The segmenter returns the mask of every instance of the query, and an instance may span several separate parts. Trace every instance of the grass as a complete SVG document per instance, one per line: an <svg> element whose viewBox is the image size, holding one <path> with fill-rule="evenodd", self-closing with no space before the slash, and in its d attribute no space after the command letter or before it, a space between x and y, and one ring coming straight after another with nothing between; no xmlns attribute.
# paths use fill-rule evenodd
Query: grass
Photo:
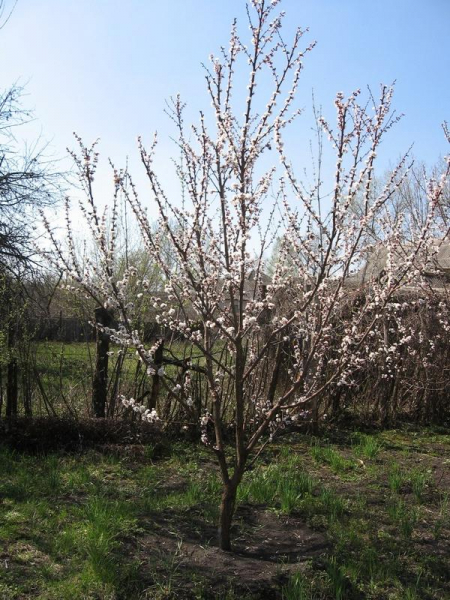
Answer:
<svg viewBox="0 0 450 600"><path fill-rule="evenodd" d="M449 493L444 491L439 501L439 505L436 519L433 525L433 534L436 541L440 539L442 533L445 527L450 527L450 516Z"/></svg>
<svg viewBox="0 0 450 600"><path fill-rule="evenodd" d="M365 458L373 460L377 458L383 449L383 443L374 435L368 435L363 433L357 432L353 437L354 448L355 454Z"/></svg>
<svg viewBox="0 0 450 600"><path fill-rule="evenodd" d="M322 445L316 440L314 440L310 450L312 456L316 462L323 464L328 465L335 474L341 475L354 469L356 465L352 459L345 458L336 448L331 445Z"/></svg>
<svg viewBox="0 0 450 600"><path fill-rule="evenodd" d="M114 600L241 598L259 598L257 590L244 588L240 577L233 577L233 569L219 577L213 565L188 562L194 549L214 545L221 489L220 477L213 460L204 448L177 442L164 457L154 458L150 448L137 462L91 451L79 455L55 454L44 456L22 455L0 448L0 599L81 600ZM323 536L327 545L307 561L293 564L279 562L271 586L275 598L311 600L356 599L383 600L423 599L440 600L450 597L448 563L450 556L450 511L446 465L450 455L450 435L424 430L423 438L393 431L374 434L348 435L348 442L314 439L299 434L266 448L258 463L246 473L239 490L235 535L253 537L250 517L267 510L272 523L300 523Z"/></svg>
<svg viewBox="0 0 450 600"><path fill-rule="evenodd" d="M430 486L432 482L432 475L430 469L418 468L416 467L410 470L402 468L396 461L389 467L388 478L389 486L392 492L398 494L406 490L410 489L418 503L422 503L427 490Z"/></svg>
<svg viewBox="0 0 450 600"><path fill-rule="evenodd" d="M393 463L389 470L388 477L388 481L391 491L395 493L399 493L402 487L406 483L406 478L404 474L401 469L400 465L397 463Z"/></svg>
<svg viewBox="0 0 450 600"><path fill-rule="evenodd" d="M283 586L282 591L282 600L312 600L313 596L312 595L311 585L307 578L303 574L299 573L295 573L290 577L288 582Z"/></svg>
<svg viewBox="0 0 450 600"><path fill-rule="evenodd" d="M410 539L418 520L418 511L416 507L409 507L403 500L395 499L387 506L387 513L391 519L392 523L398 528L398 530L404 538Z"/></svg>
<svg viewBox="0 0 450 600"><path fill-rule="evenodd" d="M84 416L89 415L91 411L89 400L92 388L92 381L95 365L95 342L85 342L67 343L52 341L33 342L32 351L34 372L39 374L39 382L34 375L31 392L33 399L33 416L48 415L46 404L59 415ZM139 396L145 388L149 387L148 377L139 362L134 351L128 348L121 364L120 379L122 392L133 397ZM119 347L111 343L111 354L109 358L109 374L114 378L119 357ZM181 342L173 342L170 347L171 353L182 358L185 350ZM177 371L177 367L166 365L167 374L173 374ZM197 357L198 362L202 361Z"/></svg>
<svg viewBox="0 0 450 600"><path fill-rule="evenodd" d="M252 502L256 504L276 506L283 514L290 514L296 510L300 510L302 504L306 499L311 497L317 483L310 475L301 469L301 460L295 456L287 458L280 456L279 460L272 465L259 467L247 474L238 491L238 499L239 503Z"/></svg>

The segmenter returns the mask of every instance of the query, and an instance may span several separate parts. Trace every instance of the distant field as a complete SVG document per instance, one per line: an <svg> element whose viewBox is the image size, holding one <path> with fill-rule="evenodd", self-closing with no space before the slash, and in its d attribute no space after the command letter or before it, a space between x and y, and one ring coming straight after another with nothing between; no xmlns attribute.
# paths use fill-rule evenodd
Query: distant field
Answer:
<svg viewBox="0 0 450 600"><path fill-rule="evenodd" d="M49 379L57 379L61 376L68 382L76 383L80 373L88 374L86 371L94 368L96 351L95 343L77 342L72 343L54 342L41 342L36 344L36 349L37 363L42 372L46 374ZM127 372L132 372L136 367L138 360L134 349L127 349L125 364ZM166 346L176 358L182 358L184 348L182 342L176 342ZM109 360L110 371L113 371L117 360L118 352L122 348L112 344L110 349L113 353ZM197 351L194 355L198 355Z"/></svg>
<svg viewBox="0 0 450 600"><path fill-rule="evenodd" d="M90 402L95 361L95 343L80 342L76 343L48 342L36 343L36 367L39 374L43 389L57 414L66 414L72 411L80 415L88 413ZM122 376L126 379L131 379L136 371L137 361L134 352L129 351L123 367ZM117 348L110 348L116 353L109 358L109 373L113 374L117 359ZM42 402L42 394L40 389L36 387L35 392ZM39 411L42 415L46 410L41 406Z"/></svg>
<svg viewBox="0 0 450 600"><path fill-rule="evenodd" d="M240 490L234 537L237 553L229 556L216 548L216 525L220 488L218 473L209 453L201 447L187 444L117 447L75 455L25 456L0 449L0 599L5 600L123 599L128 600L210 599L357 600L445 600L450 598L450 433L428 429L406 431L388 431L376 434L352 432L331 433L321 438L297 435L268 447L252 470L246 474Z"/></svg>
<svg viewBox="0 0 450 600"><path fill-rule="evenodd" d="M72 410L80 414L86 414L89 410L96 352L95 343L78 342L74 343L50 342L35 343L35 364L45 393L58 414L65 414ZM148 384L148 378L133 349L128 349L120 369L119 381L123 389L132 394L140 386ZM112 354L109 359L109 378L115 380L119 346L111 345ZM176 358L183 358L183 345L178 342L171 344L170 349ZM41 390L35 385L35 393L41 402L35 408L35 414L45 414ZM175 373L176 367L167 366L165 371L169 373Z"/></svg>

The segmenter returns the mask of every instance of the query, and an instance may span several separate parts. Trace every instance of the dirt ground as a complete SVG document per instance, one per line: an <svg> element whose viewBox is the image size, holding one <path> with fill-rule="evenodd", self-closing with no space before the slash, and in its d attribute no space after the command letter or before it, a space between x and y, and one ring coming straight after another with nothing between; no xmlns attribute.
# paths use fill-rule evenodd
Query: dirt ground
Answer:
<svg viewBox="0 0 450 600"><path fill-rule="evenodd" d="M173 567L180 573L188 570L191 579L196 575L208 582L209 593L213 594L214 590L222 588L232 581L236 589L255 598L277 598L275 590L288 578L289 574L301 571L307 561L318 556L328 549L329 545L324 535L307 527L301 519L279 516L263 507L248 506L240 506L236 515L236 524L233 529L234 551L230 553L219 550L217 543L217 530L213 527L206 527L200 515L194 515L184 523L178 523L179 527L175 532L169 518L158 522L158 532L141 538L136 549L142 563L142 571L151 572L156 555L163 563L165 558L176 561ZM185 587L186 597L189 597L190 584Z"/></svg>

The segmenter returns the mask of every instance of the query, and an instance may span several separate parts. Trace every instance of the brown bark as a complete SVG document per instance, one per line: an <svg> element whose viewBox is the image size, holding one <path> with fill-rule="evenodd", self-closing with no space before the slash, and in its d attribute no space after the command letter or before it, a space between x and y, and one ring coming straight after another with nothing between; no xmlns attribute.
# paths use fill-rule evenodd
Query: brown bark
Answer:
<svg viewBox="0 0 450 600"><path fill-rule="evenodd" d="M13 417L17 416L18 406L18 370L17 359L14 354L16 338L16 333L14 325L10 325L8 333L8 343L9 359L7 367L7 377L6 400L6 417Z"/></svg>
<svg viewBox="0 0 450 600"><path fill-rule="evenodd" d="M157 401L159 395L161 384L161 378L159 374L159 370L163 364L163 360L164 338L161 338L160 343L154 354L155 369L155 373L153 376L153 381L151 393L149 398L148 407L151 410L156 407Z"/></svg>
<svg viewBox="0 0 450 600"><path fill-rule="evenodd" d="M231 536L231 528L235 510L237 490L243 476L248 457L248 453L244 450L242 455L242 459L235 468L232 478L225 482L224 484L220 509L219 534L219 544L221 549L227 551L232 551Z"/></svg>
<svg viewBox="0 0 450 600"><path fill-rule="evenodd" d="M96 342L96 360L92 392L92 405L95 418L105 418L106 414L107 394L108 366L108 355L110 344L109 336L97 329ZM95 315L96 323L102 326L109 327L112 321L112 316L106 309L100 307L95 310Z"/></svg>
<svg viewBox="0 0 450 600"><path fill-rule="evenodd" d="M7 383L6 406L6 417L13 417L17 416L18 404L18 372L17 361L15 357L11 357L9 361L7 368Z"/></svg>
<svg viewBox="0 0 450 600"><path fill-rule="evenodd" d="M235 509L237 486L230 483L225 486L222 496L220 508L219 540L220 548L225 551L232 551L231 540L231 527Z"/></svg>

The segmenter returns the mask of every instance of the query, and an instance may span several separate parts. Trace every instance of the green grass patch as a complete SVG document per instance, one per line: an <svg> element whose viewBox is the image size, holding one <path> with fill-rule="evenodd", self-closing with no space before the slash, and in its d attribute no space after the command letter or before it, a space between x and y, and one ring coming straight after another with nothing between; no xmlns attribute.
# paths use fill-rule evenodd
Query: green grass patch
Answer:
<svg viewBox="0 0 450 600"><path fill-rule="evenodd" d="M217 564L199 560L194 567L188 565L193 546L208 548L214 544L221 490L220 474L213 458L204 447L175 442L159 460L153 460L151 448L136 461L91 451L81 454L22 455L0 448L0 545L1 559L0 578L0 598L15 600L32 597L42 600L118 600L240 598L258 598L257 591L243 588L241 579L232 572L216 574ZM450 597L448 566L450 555L450 505L446 464L450 457L448 437L425 430L423 440L406 432L348 435L348 444L337 445L301 434L268 446L243 479L239 489L235 536L252 543L252 516L263 514L271 521L301 526L326 540L322 550L297 566L283 563L261 562L261 569L275 563L271 594L282 599L328 600L338 598L347 600L445 599ZM308 549L308 535L298 547Z"/></svg>
<svg viewBox="0 0 450 600"><path fill-rule="evenodd" d="M355 468L356 464L353 460L345 458L338 450L331 445L322 445L316 440L314 440L310 450L312 456L317 463L328 465L333 472L338 475L344 475Z"/></svg>

